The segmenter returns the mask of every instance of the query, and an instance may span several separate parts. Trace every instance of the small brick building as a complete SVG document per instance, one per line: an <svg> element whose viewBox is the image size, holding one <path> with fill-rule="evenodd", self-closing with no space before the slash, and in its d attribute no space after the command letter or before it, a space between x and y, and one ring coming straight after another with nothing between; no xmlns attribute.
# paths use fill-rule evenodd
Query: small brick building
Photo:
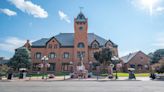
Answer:
<svg viewBox="0 0 164 92"><path fill-rule="evenodd" d="M131 53L123 57L121 57L122 62L124 63L123 66L123 70L124 72L128 72L128 68L134 68L136 73L137 73L149 72L150 70L150 59L146 54L141 51L136 51L138 52Z"/></svg>
<svg viewBox="0 0 164 92"><path fill-rule="evenodd" d="M112 49L113 51L113 55L118 56L118 52L117 48L118 46L110 40L107 40L93 33L88 33L88 20L81 11L76 18L74 20L74 33L61 33L55 36L48 38L42 38L36 41L32 42L32 44L31 45L29 41L26 42L24 46L28 48L31 52L33 66L33 71L38 71L37 66L37 65L41 63L41 59L43 56L47 56L49 58L48 63L49 61L50 66L48 69L49 72L55 72L53 73L64 71L69 71L76 68L77 64L80 62L79 55L81 52L83 55L83 61L85 65L86 68L89 69L89 62L90 62L94 63L95 61L93 54L95 51L100 50L101 47L107 47ZM72 65L70 65L70 62L72 62ZM72 66L71 68L70 70L70 66Z"/></svg>

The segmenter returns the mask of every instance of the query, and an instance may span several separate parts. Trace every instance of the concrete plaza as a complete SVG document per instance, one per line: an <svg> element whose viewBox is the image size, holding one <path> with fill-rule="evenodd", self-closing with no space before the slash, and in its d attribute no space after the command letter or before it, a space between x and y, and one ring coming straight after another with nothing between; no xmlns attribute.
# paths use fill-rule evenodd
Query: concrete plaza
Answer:
<svg viewBox="0 0 164 92"><path fill-rule="evenodd" d="M5 82L0 82L0 92L164 92L164 81L151 81L153 80L147 81L107 81L103 80L95 81L75 81L71 80L61 81L52 81L48 80L50 81L14 81L10 82L4 81Z"/></svg>

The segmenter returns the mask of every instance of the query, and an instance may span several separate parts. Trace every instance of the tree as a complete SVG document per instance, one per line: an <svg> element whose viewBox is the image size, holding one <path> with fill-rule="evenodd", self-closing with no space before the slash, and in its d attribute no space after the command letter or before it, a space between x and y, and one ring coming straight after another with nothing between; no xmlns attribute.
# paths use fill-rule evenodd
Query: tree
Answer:
<svg viewBox="0 0 164 92"><path fill-rule="evenodd" d="M164 58L164 49L159 49L155 51L155 52L148 55L151 59L151 64L158 63L160 59L162 59L163 56Z"/></svg>
<svg viewBox="0 0 164 92"><path fill-rule="evenodd" d="M108 65L112 62L111 57L112 59L112 53L111 49L107 48L103 48L102 50L94 53L94 57L99 63L104 65Z"/></svg>
<svg viewBox="0 0 164 92"><path fill-rule="evenodd" d="M94 57L98 62L99 63L103 65L104 70L105 70L105 66L109 66L112 62L111 57L112 59L112 53L111 49L107 48L102 48L102 50L94 53Z"/></svg>
<svg viewBox="0 0 164 92"><path fill-rule="evenodd" d="M6 75L6 74L10 68L6 65L2 65L1 67L0 65L0 80L2 76Z"/></svg>
<svg viewBox="0 0 164 92"><path fill-rule="evenodd" d="M21 68L28 68L29 69L31 65L31 60L30 51L25 47L21 47L17 49L16 48L14 56L11 58L8 64L8 65L14 69L15 70L19 70Z"/></svg>

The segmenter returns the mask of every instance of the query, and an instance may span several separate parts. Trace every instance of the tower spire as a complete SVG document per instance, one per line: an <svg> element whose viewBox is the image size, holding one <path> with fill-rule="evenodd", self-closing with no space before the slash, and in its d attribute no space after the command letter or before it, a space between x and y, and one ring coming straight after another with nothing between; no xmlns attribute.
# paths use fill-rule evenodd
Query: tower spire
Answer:
<svg viewBox="0 0 164 92"><path fill-rule="evenodd" d="M84 7L79 7L80 11L80 13L82 13L82 9L84 9Z"/></svg>

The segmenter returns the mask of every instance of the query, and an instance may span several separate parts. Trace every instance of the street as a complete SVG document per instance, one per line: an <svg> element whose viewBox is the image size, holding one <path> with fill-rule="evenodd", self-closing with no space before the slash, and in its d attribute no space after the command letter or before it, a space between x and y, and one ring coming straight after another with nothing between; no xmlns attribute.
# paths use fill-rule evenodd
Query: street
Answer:
<svg viewBox="0 0 164 92"><path fill-rule="evenodd" d="M77 81L77 80L75 81L20 81L4 82L0 82L0 92L164 92L164 81L128 81L81 81L83 80Z"/></svg>

